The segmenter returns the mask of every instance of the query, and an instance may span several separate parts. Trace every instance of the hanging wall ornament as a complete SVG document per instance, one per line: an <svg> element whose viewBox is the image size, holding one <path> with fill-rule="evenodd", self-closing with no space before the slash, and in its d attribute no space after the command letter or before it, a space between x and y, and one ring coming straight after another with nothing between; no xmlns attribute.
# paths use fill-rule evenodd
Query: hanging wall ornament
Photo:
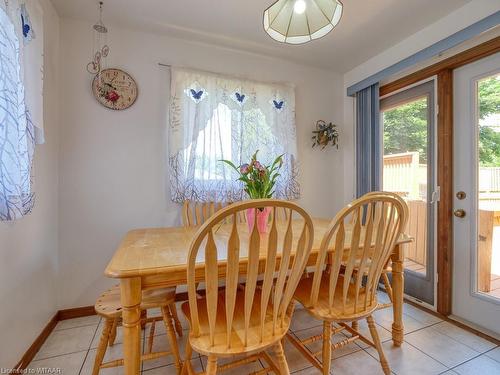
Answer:
<svg viewBox="0 0 500 375"><path fill-rule="evenodd" d="M96 74L99 78L102 71L107 68L107 57L109 54L110 49L107 43L107 35L108 31L107 27L103 24L102 17L103 4L102 0L99 4L99 19L97 23L93 25L93 38L92 59L87 65L87 71L92 74Z"/></svg>

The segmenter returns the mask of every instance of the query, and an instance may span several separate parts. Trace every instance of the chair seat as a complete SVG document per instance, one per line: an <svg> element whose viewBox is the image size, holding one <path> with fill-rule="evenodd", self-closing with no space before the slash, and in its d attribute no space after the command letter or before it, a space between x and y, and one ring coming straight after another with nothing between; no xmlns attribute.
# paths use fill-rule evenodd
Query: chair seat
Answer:
<svg viewBox="0 0 500 375"><path fill-rule="evenodd" d="M251 354L262 350L280 341L288 331L291 319L287 315L281 327L274 333L272 328L273 324L273 307L270 303L267 309L264 324L263 335L261 340L260 319L260 315L261 311L260 307L261 295L260 290L256 290L250 318L248 334L248 344L245 348L244 342L245 338L244 306L245 294L244 290L239 290L236 294L235 308L231 334L230 347L227 347L227 328L226 323L225 296L224 291L219 293L218 300L214 345L210 345L209 334L209 327L207 305L205 298L201 298L197 299L200 330L200 335L195 338L191 327L189 340L193 349L199 353L207 355L214 354L221 357L227 357L242 353ZM184 302L181 308L191 326L191 318L189 302Z"/></svg>
<svg viewBox="0 0 500 375"><path fill-rule="evenodd" d="M97 314L107 318L117 318L121 316L122 312L122 308L120 294L120 287L117 285L105 291L96 301L95 308ZM156 308L169 305L175 301L175 287L165 288L152 290L143 292L142 296L141 309L144 310Z"/></svg>
<svg viewBox="0 0 500 375"><path fill-rule="evenodd" d="M333 306L331 310L329 307L329 281L330 275L323 271L319 290L318 301L315 307L310 307L310 298L313 280L313 277L305 278L300 281L295 293L294 298L299 302L313 315L321 320L340 322L349 322L353 320L361 319L368 316L377 308L378 304L376 296L371 302L368 298L366 306L360 306L359 303L355 305L356 298L355 293L355 285L351 284L347 291L347 301L344 309L342 302L343 290L343 275L339 275L333 301ZM365 289L360 287L358 301L365 301Z"/></svg>

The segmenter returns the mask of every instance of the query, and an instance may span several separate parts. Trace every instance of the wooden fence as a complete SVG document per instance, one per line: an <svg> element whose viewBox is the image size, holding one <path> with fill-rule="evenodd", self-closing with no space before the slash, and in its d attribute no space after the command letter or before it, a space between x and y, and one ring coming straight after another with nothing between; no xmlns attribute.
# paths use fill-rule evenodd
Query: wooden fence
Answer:
<svg viewBox="0 0 500 375"><path fill-rule="evenodd" d="M407 152L390 155L385 155L383 159L383 190L395 192L404 197L408 204L409 210L408 234L415 239L413 243L405 245L406 260L417 263L415 270L425 270L427 250L427 166L419 163L419 152ZM493 245L493 228L500 225L500 168L492 167L480 167L478 176L479 198L478 255L478 289L483 292L490 292L491 270Z"/></svg>
<svg viewBox="0 0 500 375"><path fill-rule="evenodd" d="M419 163L419 152L408 152L399 154L385 155L383 159L383 189L387 191L392 191L397 193L406 198L415 200L424 198L426 196L427 184L427 165Z"/></svg>
<svg viewBox="0 0 500 375"><path fill-rule="evenodd" d="M407 202L409 209L409 216L407 232L410 236L414 238L413 242L405 245L405 255L407 259L425 267L427 258L427 215L427 202L420 200L409 200Z"/></svg>

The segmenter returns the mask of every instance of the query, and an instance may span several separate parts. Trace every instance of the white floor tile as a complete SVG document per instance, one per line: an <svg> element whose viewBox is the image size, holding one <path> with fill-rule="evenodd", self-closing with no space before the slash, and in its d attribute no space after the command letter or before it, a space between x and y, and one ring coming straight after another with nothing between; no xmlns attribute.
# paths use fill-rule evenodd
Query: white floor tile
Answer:
<svg viewBox="0 0 500 375"><path fill-rule="evenodd" d="M378 310L373 313L373 317L378 324L382 326L389 331L392 331L393 317L393 312L392 308L385 308L387 309ZM406 314L403 314L403 320L404 330L405 334L427 327L432 324L427 322L422 322Z"/></svg>
<svg viewBox="0 0 500 375"><path fill-rule="evenodd" d="M401 347L394 346L391 340L390 342L383 343L383 349L392 371L396 374L401 375L422 375L420 374L433 375L440 374L448 369L447 367L425 354L421 351L407 343L403 343ZM375 359L379 359L378 353L375 348L371 347L367 350Z"/></svg>
<svg viewBox="0 0 500 375"><path fill-rule="evenodd" d="M292 373L295 375L318 375L322 373L315 367L310 367L306 369L305 369L295 372Z"/></svg>
<svg viewBox="0 0 500 375"><path fill-rule="evenodd" d="M176 369L174 365L171 365L163 367L159 367L149 370L142 371L144 375L177 375ZM203 371L200 358L195 359L191 360L192 367L195 372L199 372Z"/></svg>
<svg viewBox="0 0 500 375"><path fill-rule="evenodd" d="M100 323L100 318L97 314L92 316L82 317L78 318L63 320L58 322L54 330L57 331L57 330L73 328L87 326L96 326Z"/></svg>
<svg viewBox="0 0 500 375"><path fill-rule="evenodd" d="M143 370L146 370L158 367L162 367L167 365L174 364L174 357L170 355L163 357L143 362ZM153 344L153 352L166 351L170 351L170 344L167 335L160 335L154 337ZM182 359L185 357L185 339L183 340L179 340L178 344L179 346L180 355ZM147 349L147 339L145 340L144 353ZM192 357L197 357L194 352Z"/></svg>
<svg viewBox="0 0 500 375"><path fill-rule="evenodd" d="M379 290L378 292L377 290L377 298L379 303L382 304L389 303L391 302L389 296L384 292Z"/></svg>
<svg viewBox="0 0 500 375"><path fill-rule="evenodd" d="M479 353L471 348L439 332L432 327L429 327L424 329L405 335L405 340L425 353L450 368L460 364L478 355Z"/></svg>
<svg viewBox="0 0 500 375"><path fill-rule="evenodd" d="M123 349L122 344L117 344L112 347L108 348L105 356L103 362L118 359L123 357ZM91 375L95 359L96 351L97 350L93 349L89 351L80 375ZM124 373L123 366L105 369L101 369L99 375L123 375Z"/></svg>
<svg viewBox="0 0 500 375"><path fill-rule="evenodd" d="M500 375L500 363L485 355L482 355L457 367L452 370L459 374L464 375Z"/></svg>
<svg viewBox="0 0 500 375"><path fill-rule="evenodd" d="M97 348L102 334L102 332L104 325L104 320L102 320L98 326L97 329L96 333L92 341L91 345L91 349L93 349ZM123 328L118 326L117 331L117 335L115 340L115 344L119 344L123 343ZM141 330L141 338L145 337L144 336L144 330Z"/></svg>
<svg viewBox="0 0 500 375"><path fill-rule="evenodd" d="M500 362L500 346L499 346L494 349L486 353L487 356L499 362Z"/></svg>
<svg viewBox="0 0 500 375"><path fill-rule="evenodd" d="M358 375L362 374L379 375L383 375L383 372L380 363L363 350L338 358L332 361L331 368L331 373L337 375Z"/></svg>
<svg viewBox="0 0 500 375"><path fill-rule="evenodd" d="M290 372L295 372L313 366L295 347L288 339L285 339L284 351L287 362L289 366ZM269 351L270 356L274 359L273 352Z"/></svg>
<svg viewBox="0 0 500 375"><path fill-rule="evenodd" d="M444 321L438 317L420 309L412 305L406 303L405 302L403 312L404 310L404 314L426 325L430 325L438 323Z"/></svg>
<svg viewBox="0 0 500 375"><path fill-rule="evenodd" d="M74 353L35 361L31 362L28 369L36 369L37 373L45 373L39 370L41 369L60 369L60 374L69 375L78 375L81 369L85 359L87 353L85 350L80 352ZM52 373L56 374L57 372L45 372L48 373Z"/></svg>
<svg viewBox="0 0 500 375"><path fill-rule="evenodd" d="M300 330L312 328L318 326L322 326L322 321L316 319L308 313L306 309L301 308L297 308L294 312L290 329L295 332Z"/></svg>
<svg viewBox="0 0 500 375"><path fill-rule="evenodd" d="M478 352L482 353L492 349L497 345L489 341L478 336L471 332L461 328L451 323L447 322L442 322L432 327L441 333L446 335L452 338L461 343L470 347Z"/></svg>
<svg viewBox="0 0 500 375"><path fill-rule="evenodd" d="M96 326L85 326L83 327L73 328L56 331L53 331L49 336L34 359L36 360L66 354L72 353L89 349L93 338L97 328Z"/></svg>

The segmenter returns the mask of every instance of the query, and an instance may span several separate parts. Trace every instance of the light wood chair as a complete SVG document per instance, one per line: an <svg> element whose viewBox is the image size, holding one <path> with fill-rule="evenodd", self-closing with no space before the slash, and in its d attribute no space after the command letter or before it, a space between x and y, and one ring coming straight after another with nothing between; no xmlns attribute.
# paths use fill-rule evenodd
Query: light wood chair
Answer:
<svg viewBox="0 0 500 375"><path fill-rule="evenodd" d="M188 256L188 301L181 307L190 325L189 339L186 348L186 357L182 373L194 373L190 360L193 350L209 357L206 374L213 374L263 358L270 366L259 372L263 374L271 371L281 374L290 374L281 342L289 328L293 310L292 297L308 259L313 239L313 224L308 214L296 204L287 201L263 199L235 203L218 212L200 227L191 244ZM267 234L260 234L255 223L252 232L248 234L248 225L237 221L237 216L248 209L257 209L263 207L272 207L271 218ZM231 357L242 354L245 358L217 367L217 359L224 357ZM285 222L276 221L276 212L279 207L287 208L289 220ZM206 282L206 294L200 298L196 293L196 283L200 281ZM228 222L226 218L231 218L221 237L215 237L220 231L220 223ZM277 364L265 350L273 348ZM204 259L204 271L200 268L199 259ZM291 221L292 213L297 217L301 221ZM223 281L226 287L219 289L219 281ZM245 280L244 286L238 283L243 276Z"/></svg>
<svg viewBox="0 0 500 375"><path fill-rule="evenodd" d="M380 309L391 307L393 303L393 295L392 286L388 276L389 273L392 273L392 269L390 259L389 259L382 272L381 279L384 285L385 290L391 303L379 304ZM390 196L400 201L404 208L405 212L404 216L405 220L403 224L403 231L407 230L406 229L409 218L409 208L405 200L398 194L393 192L379 191L370 192L362 196L365 197L375 196L379 194L382 194Z"/></svg>
<svg viewBox="0 0 500 375"><path fill-rule="evenodd" d="M181 363L175 331L182 337L182 328L179 321L175 307L175 288L166 288L143 292L141 307L143 311L160 308L162 315L158 317L146 317L142 320L142 324L151 323L147 346L147 353L142 355L141 360L149 360L169 355L173 355L177 373L180 373L181 367ZM123 366L124 359L118 359L103 363L104 356L108 347L113 345L116 337L116 331L121 322L122 309L120 297L120 289L118 285L102 293L95 305L95 310L97 314L104 318L104 325L99 344L97 350L92 375L98 375L100 369ZM170 345L170 351L152 352L156 321L164 321ZM174 331L173 319L176 326Z"/></svg>
<svg viewBox="0 0 500 375"><path fill-rule="evenodd" d="M182 221L184 227L193 227L201 225L218 211L224 207L229 205L232 203L214 202L198 202L190 200L186 200L183 204L182 213ZM239 215L238 218L239 222L243 221L243 215ZM196 287L198 291L199 284L197 282Z"/></svg>
<svg viewBox="0 0 500 375"><path fill-rule="evenodd" d="M376 348L385 374L390 374L390 367L385 357L372 315L378 307L377 296L377 287L382 272L394 248L396 241L402 233L406 212L403 203L398 199L387 194L374 194L354 201L338 213L330 225L321 243L313 277L301 280L294 296L312 316L323 321L323 334L302 340L299 340L292 335L286 335L290 340L308 360L325 374L329 374L331 363L331 351L342 347L358 339ZM366 318L373 342L348 325ZM322 352L311 354L304 345L319 340L323 341ZM331 336L346 330L351 335L332 345ZM333 263L327 268L329 254L333 255ZM322 363L314 356L322 354ZM351 224L351 215L355 216Z"/></svg>
<svg viewBox="0 0 500 375"><path fill-rule="evenodd" d="M194 226L199 226L201 225L218 211L223 208L227 204L220 202L196 202L191 200L187 200L183 202L182 216L183 226L187 227Z"/></svg>

